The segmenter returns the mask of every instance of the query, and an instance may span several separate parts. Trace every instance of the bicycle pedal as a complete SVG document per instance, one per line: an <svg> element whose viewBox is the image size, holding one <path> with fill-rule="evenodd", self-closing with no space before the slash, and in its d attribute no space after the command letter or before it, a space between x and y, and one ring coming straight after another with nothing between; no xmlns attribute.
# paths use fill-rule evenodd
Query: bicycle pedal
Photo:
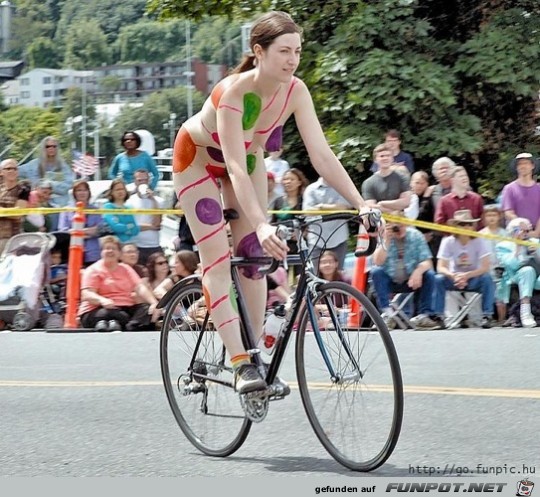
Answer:
<svg viewBox="0 0 540 497"><path fill-rule="evenodd" d="M260 423L265 419L268 412L268 408L269 398L267 393L268 389L255 391L240 395L240 402L246 416L250 420L255 423Z"/></svg>

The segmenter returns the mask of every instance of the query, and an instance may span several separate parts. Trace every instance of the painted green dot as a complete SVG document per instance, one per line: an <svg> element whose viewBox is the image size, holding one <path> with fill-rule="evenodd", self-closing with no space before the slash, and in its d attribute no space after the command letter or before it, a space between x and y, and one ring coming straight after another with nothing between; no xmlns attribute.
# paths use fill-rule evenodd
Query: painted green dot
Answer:
<svg viewBox="0 0 540 497"><path fill-rule="evenodd" d="M229 293L231 306L236 313L238 313L238 308L236 292L234 286L235 285L231 285L230 291Z"/></svg>
<svg viewBox="0 0 540 497"><path fill-rule="evenodd" d="M256 165L256 156L253 154L248 154L246 157L247 169L248 175L251 175L255 169Z"/></svg>
<svg viewBox="0 0 540 497"><path fill-rule="evenodd" d="M242 125L244 130L248 130L254 126L261 112L262 102L260 97L254 93L246 93L244 96L244 112L242 118Z"/></svg>

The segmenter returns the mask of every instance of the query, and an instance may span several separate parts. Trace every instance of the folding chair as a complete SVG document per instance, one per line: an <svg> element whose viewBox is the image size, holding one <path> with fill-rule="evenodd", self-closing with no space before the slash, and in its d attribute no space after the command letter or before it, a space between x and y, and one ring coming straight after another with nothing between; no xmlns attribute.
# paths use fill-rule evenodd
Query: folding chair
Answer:
<svg viewBox="0 0 540 497"><path fill-rule="evenodd" d="M390 303L390 307L392 311L388 316L389 318L393 319L397 326L402 329L414 329L414 327L405 311L411 300L414 296L414 292L410 292L408 293L399 293L395 294Z"/></svg>
<svg viewBox="0 0 540 497"><path fill-rule="evenodd" d="M481 304L481 294L477 292L448 291L446 294L445 313L445 324L447 329L454 329L459 328L463 320L469 315L469 318L474 325L480 326L482 317Z"/></svg>

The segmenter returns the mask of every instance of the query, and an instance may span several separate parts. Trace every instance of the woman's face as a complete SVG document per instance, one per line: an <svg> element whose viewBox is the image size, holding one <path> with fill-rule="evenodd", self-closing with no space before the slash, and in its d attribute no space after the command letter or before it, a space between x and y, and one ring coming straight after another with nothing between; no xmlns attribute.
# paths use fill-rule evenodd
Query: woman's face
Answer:
<svg viewBox="0 0 540 497"><path fill-rule="evenodd" d="M127 133L123 138L122 143L123 141L123 145L126 150L135 150L137 147L137 142L134 135L130 133Z"/></svg>
<svg viewBox="0 0 540 497"><path fill-rule="evenodd" d="M112 192L112 197L114 202L124 202L127 196L127 192L125 187L123 184L119 183L113 187Z"/></svg>
<svg viewBox="0 0 540 497"><path fill-rule="evenodd" d="M102 258L106 261L114 261L118 262L120 258L120 251L118 247L115 243L109 242L110 243L105 243L101 250L101 254Z"/></svg>
<svg viewBox="0 0 540 497"><path fill-rule="evenodd" d="M74 197L77 202L82 202L86 204L88 203L90 197L90 193L86 186L82 185L77 187L76 187L73 192Z"/></svg>
<svg viewBox="0 0 540 497"><path fill-rule="evenodd" d="M297 193L300 189L302 183L300 179L299 179L297 175L291 172L286 172L282 179L282 183L284 190L288 193Z"/></svg>
<svg viewBox="0 0 540 497"><path fill-rule="evenodd" d="M57 154L58 144L55 140L48 140L45 144L45 148L46 154L48 158L55 158Z"/></svg>
<svg viewBox="0 0 540 497"><path fill-rule="evenodd" d="M139 252L137 248L133 246L129 245L124 247L123 247L121 256L122 262L132 266L136 264L137 264L139 256Z"/></svg>
<svg viewBox="0 0 540 497"><path fill-rule="evenodd" d="M262 49L259 45L255 45L254 52L257 58L260 70L285 83L289 82L294 74L300 62L301 46L301 39L299 33L284 34L276 38L266 50Z"/></svg>
<svg viewBox="0 0 540 497"><path fill-rule="evenodd" d="M176 258L175 260L175 264L174 269L177 275L180 276L187 276L190 274L180 259Z"/></svg>
<svg viewBox="0 0 540 497"><path fill-rule="evenodd" d="M324 277L328 276L329 277L333 275L338 268L338 264L336 260L330 254L325 254L320 258L319 263L319 269L321 273Z"/></svg>
<svg viewBox="0 0 540 497"><path fill-rule="evenodd" d="M154 263L154 266L155 274L159 276L165 276L168 274L169 270L169 265L168 260L163 256L159 256Z"/></svg>
<svg viewBox="0 0 540 497"><path fill-rule="evenodd" d="M416 176L415 178L414 174L411 180L411 188L412 192L418 195L422 195L425 191L427 188L429 184L427 180L424 177L420 176Z"/></svg>

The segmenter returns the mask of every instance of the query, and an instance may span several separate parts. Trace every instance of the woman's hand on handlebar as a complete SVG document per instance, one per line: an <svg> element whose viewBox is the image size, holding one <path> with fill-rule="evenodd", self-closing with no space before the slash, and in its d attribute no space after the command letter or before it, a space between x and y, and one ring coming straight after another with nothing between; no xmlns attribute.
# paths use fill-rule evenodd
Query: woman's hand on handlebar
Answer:
<svg viewBox="0 0 540 497"><path fill-rule="evenodd" d="M288 249L286 242L278 237L276 233L276 227L266 223L262 223L257 227L256 232L257 237L265 253L278 260L283 260L287 257Z"/></svg>

